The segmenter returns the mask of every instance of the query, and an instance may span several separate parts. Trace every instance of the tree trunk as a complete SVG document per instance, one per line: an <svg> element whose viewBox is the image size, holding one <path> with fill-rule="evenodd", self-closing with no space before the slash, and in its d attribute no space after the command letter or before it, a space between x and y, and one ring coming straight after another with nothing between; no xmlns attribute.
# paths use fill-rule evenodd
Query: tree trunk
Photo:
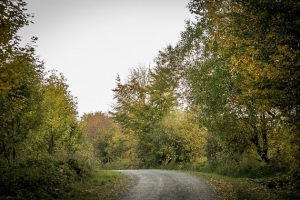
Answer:
<svg viewBox="0 0 300 200"><path fill-rule="evenodd" d="M259 131L255 125L253 126L254 130L254 137L251 138L251 141L255 146L258 154L262 160L262 161L267 163L267 165L270 161L268 157L268 142L266 124L265 119L265 115L261 115L260 119L261 119L260 129ZM260 143L259 136L261 136L261 141Z"/></svg>
<svg viewBox="0 0 300 200"><path fill-rule="evenodd" d="M52 133L51 136L50 140L48 144L48 149L47 150L50 155L54 154L53 153L54 147L54 137Z"/></svg>

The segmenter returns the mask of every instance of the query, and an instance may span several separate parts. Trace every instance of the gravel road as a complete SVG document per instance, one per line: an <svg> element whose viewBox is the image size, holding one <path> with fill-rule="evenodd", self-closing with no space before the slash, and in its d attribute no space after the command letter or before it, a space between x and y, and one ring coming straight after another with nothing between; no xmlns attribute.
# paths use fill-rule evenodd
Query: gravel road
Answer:
<svg viewBox="0 0 300 200"><path fill-rule="evenodd" d="M204 179L187 173L171 171L161 170L116 170L122 173L129 177L127 189L123 191L120 195L114 198L114 200L184 200L190 199L193 200L218 200L216 192L211 189L208 182Z"/></svg>

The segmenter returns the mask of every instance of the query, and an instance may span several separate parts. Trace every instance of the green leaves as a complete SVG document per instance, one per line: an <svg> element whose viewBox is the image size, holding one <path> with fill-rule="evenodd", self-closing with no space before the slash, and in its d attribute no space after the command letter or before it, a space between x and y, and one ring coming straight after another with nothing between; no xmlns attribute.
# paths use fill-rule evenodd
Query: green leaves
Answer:
<svg viewBox="0 0 300 200"><path fill-rule="evenodd" d="M26 54L14 54L13 60L5 63L2 63L1 70L6 78L2 82L7 86L2 88L0 95L0 111L2 114L0 117L1 122L0 127L1 143L2 145L1 152L8 161L11 161L15 159L17 146L25 140L30 132L38 130L42 122L42 106L41 106L43 95L41 87L43 75L40 71L42 66L38 65Z"/></svg>
<svg viewBox="0 0 300 200"><path fill-rule="evenodd" d="M114 98L116 102L114 106L113 105L114 111L113 115L115 120L119 123L125 128L132 130L138 134L142 135L148 133L152 129L154 125L159 119L159 112L162 112L162 105L157 103L154 99L154 95L160 94L157 89L155 94L151 91L155 90L152 84L154 80L150 70L144 67L140 67L131 71L127 81L123 85L118 77L117 80L117 86L114 90Z"/></svg>
<svg viewBox="0 0 300 200"><path fill-rule="evenodd" d="M75 99L68 90L68 86L65 78L62 74L56 75L55 71L51 71L49 77L45 79L43 87L44 91L44 95L43 108L48 112L44 117L45 122L43 128L45 129L41 137L44 138L44 147L47 147L48 154L52 154L56 151L62 151L64 148L64 146L72 146L72 137L76 137L76 135L72 134L72 126L76 123L77 107L77 103Z"/></svg>
<svg viewBox="0 0 300 200"><path fill-rule="evenodd" d="M192 163L197 163L200 159L205 160L205 153L204 148L206 144L206 132L200 130L198 126L194 120L194 116L190 113L186 113L182 111L178 110L174 110L162 120L160 124L156 127L153 138L155 145L155 149L151 151L161 159L159 160L163 165L172 164L176 164L180 163L183 164L188 165Z"/></svg>
<svg viewBox="0 0 300 200"><path fill-rule="evenodd" d="M26 13L26 3L22 0L6 0L0 2L0 18L1 24L0 29L1 33L0 38L0 57L1 63L6 61L11 58L11 54L15 52L33 53L34 49L29 45L25 47L20 47L19 45L20 37L16 34L21 28L30 24L29 19L34 15Z"/></svg>
<svg viewBox="0 0 300 200"><path fill-rule="evenodd" d="M156 155L153 151L153 147L156 146L155 133L154 131L162 120L177 104L177 100L175 92L177 85L176 78L175 80L172 71L158 66L153 70L140 66L139 68L131 70L130 74L125 83L122 83L118 76L117 81L117 86L114 90L114 97L116 101L114 108L113 117L116 122L120 124L122 128L133 132L138 142L139 146L138 145L139 156L146 162L153 162L158 162L154 159L147 159ZM149 155L151 151L153 155Z"/></svg>
<svg viewBox="0 0 300 200"><path fill-rule="evenodd" d="M245 1L241 0L233 1L204 1L192 0L189 4L190 10L197 15L197 23L202 25L188 26L180 42L181 49L189 56L184 59L194 58L190 52L194 52L193 47L198 50L200 45L194 45L193 41L203 43L205 54L198 53L198 63L192 65L187 77L190 88L190 100L199 117L199 123L218 136L224 151L231 152L242 152L248 148L255 149L262 160L268 162L268 151L274 151L269 143L273 143L281 127L286 127L299 129L298 109L299 83L295 80L299 80L299 45L294 45L299 43L299 16L300 5L298 1L291 0L287 1ZM201 34L196 36L197 28ZM295 134L290 132L291 136Z"/></svg>

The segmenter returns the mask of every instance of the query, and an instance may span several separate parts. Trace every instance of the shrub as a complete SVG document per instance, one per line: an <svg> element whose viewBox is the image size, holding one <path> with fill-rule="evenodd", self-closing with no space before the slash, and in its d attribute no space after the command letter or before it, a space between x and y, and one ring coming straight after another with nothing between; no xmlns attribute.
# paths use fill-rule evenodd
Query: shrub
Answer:
<svg viewBox="0 0 300 200"><path fill-rule="evenodd" d="M82 163L75 159L70 159L66 161L60 159L49 157L44 157L42 158L31 158L21 162L9 166L3 163L0 164L0 172L2 175L0 178L0 197L11 197L15 199L44 199L65 198L72 193L72 184L92 176L92 175L87 165Z"/></svg>

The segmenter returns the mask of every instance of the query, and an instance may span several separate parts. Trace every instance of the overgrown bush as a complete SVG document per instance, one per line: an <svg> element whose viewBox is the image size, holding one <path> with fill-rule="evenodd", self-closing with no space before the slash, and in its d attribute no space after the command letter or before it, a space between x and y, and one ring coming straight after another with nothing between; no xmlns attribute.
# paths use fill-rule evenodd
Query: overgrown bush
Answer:
<svg viewBox="0 0 300 200"><path fill-rule="evenodd" d="M0 172L2 176L0 178L0 199L53 199L57 198L62 199L66 199L73 194L72 184L87 179L93 175L90 168L87 164L83 163L76 159L67 159L65 160L46 156L42 158L31 158L24 161L8 165L5 163L0 163Z"/></svg>

